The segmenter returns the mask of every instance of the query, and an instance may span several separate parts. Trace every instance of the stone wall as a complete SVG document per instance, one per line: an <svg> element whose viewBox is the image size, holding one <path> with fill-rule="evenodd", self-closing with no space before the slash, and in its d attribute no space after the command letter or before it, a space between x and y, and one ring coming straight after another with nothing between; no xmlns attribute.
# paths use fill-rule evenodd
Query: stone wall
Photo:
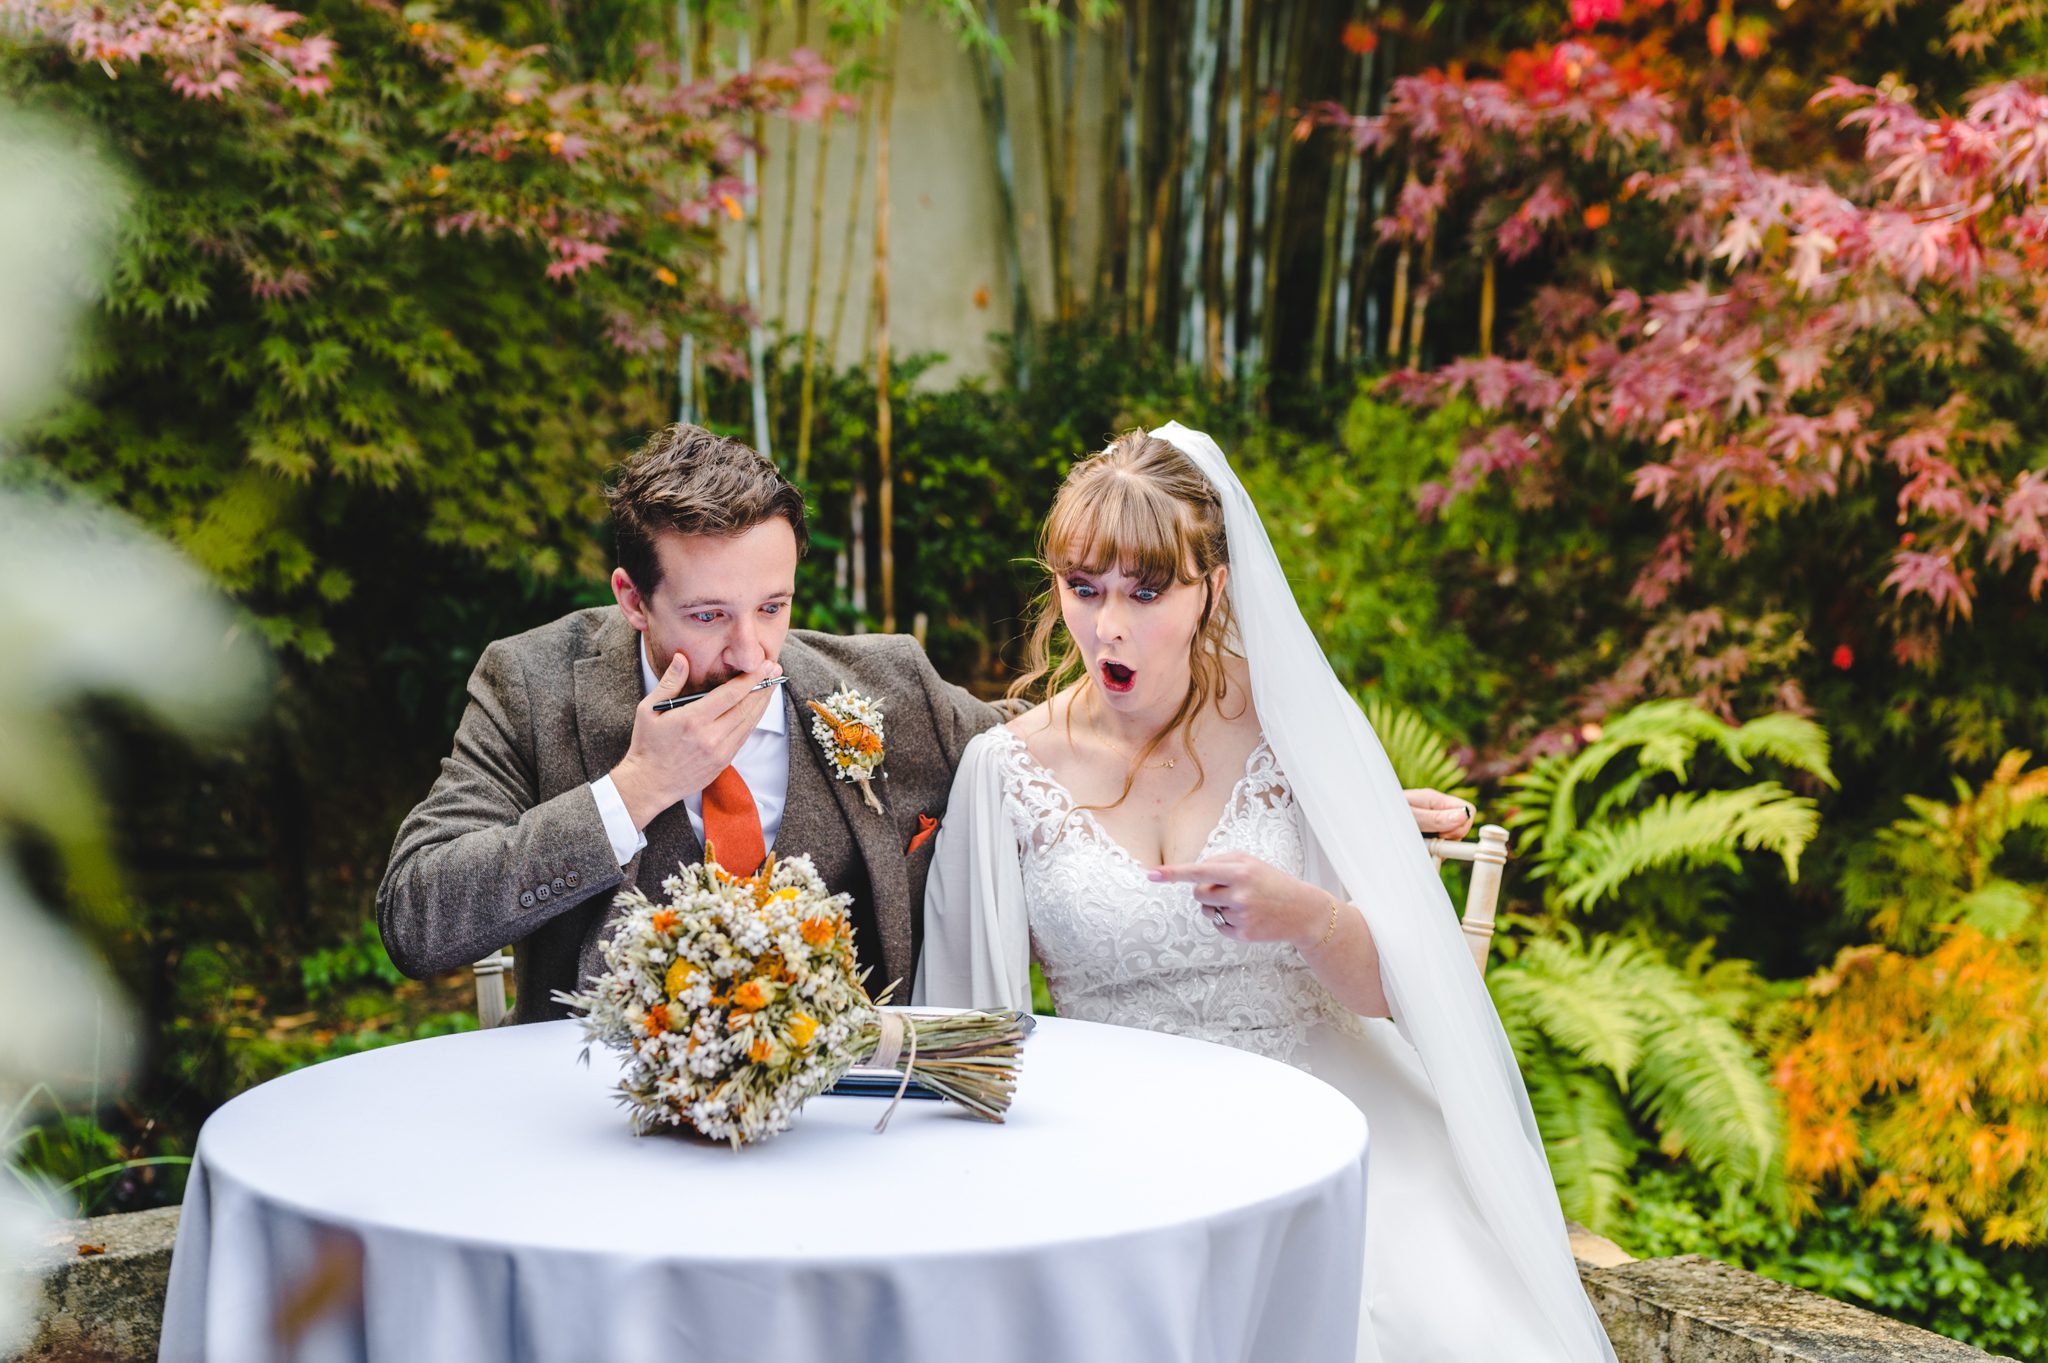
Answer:
<svg viewBox="0 0 2048 1363"><path fill-rule="evenodd" d="M1636 1261L1611 1243L1574 1227L1572 1243L1583 1281L1613 1340L1620 1363L1990 1363L1992 1356L1946 1338L1698 1256ZM154 1359L179 1209L169 1208L70 1223L56 1230L27 1270L39 1295L39 1327L21 1363L123 1363Z"/></svg>
<svg viewBox="0 0 2048 1363"><path fill-rule="evenodd" d="M31 1308L39 1322L26 1352L18 1357L38 1363L120 1363L155 1359L179 1209L173 1207L64 1223L52 1230L38 1253L23 1267L31 1279Z"/></svg>

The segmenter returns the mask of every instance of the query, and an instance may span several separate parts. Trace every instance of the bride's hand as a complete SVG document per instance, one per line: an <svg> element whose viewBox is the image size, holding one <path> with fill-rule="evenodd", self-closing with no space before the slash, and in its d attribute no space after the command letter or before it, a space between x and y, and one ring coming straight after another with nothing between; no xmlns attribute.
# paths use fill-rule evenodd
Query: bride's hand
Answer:
<svg viewBox="0 0 2048 1363"><path fill-rule="evenodd" d="M1247 942L1286 941L1307 949L1326 933L1333 896L1246 853L1225 853L1200 862L1156 867L1147 874L1152 881L1188 883L1204 917L1223 935Z"/></svg>
<svg viewBox="0 0 2048 1363"><path fill-rule="evenodd" d="M1476 808L1467 802L1434 789L1412 788L1404 790L1403 794L1412 816L1423 835L1456 841L1463 840L1471 830L1476 819Z"/></svg>

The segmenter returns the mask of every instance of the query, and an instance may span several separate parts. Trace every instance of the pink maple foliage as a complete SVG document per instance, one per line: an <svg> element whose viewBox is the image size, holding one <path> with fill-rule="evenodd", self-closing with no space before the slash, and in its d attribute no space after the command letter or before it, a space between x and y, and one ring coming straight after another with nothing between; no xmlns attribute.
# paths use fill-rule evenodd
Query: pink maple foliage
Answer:
<svg viewBox="0 0 2048 1363"><path fill-rule="evenodd" d="M88 5L69 0L0 0L0 16L12 20L29 34L66 46L78 59L97 65L112 78L123 67L157 63L174 91L193 99L220 99L241 89L253 71L260 79L279 74L287 87L305 95L322 95L329 87L336 48L329 36L297 32L303 15L262 3L205 4L113 2Z"/></svg>
<svg viewBox="0 0 2048 1363"><path fill-rule="evenodd" d="M1634 599L1648 610L1668 604L1707 557L1741 557L1764 525L1859 488L1874 488L1894 506L1902 540L1870 578L1894 603L1895 657L1927 660L1935 630L1969 618L1986 575L2018 571L2035 599L2048 584L2048 484L2037 469L2013 470L2016 432L1980 373L1994 353L2031 366L2048 363L2048 94L2019 82L1978 89L1956 113L1923 113L1906 90L1830 81L1811 106L1861 138L1860 157L1845 167L1762 165L1736 136L1692 148L1680 143L1669 104L1581 42L1519 54L1498 80L1433 74L1398 81L1382 118L1349 121L1358 142L1408 156L1413 178L1378 228L1384 237L1417 240L1445 231L1454 207L1468 236L1511 263L1581 232L1572 184L1624 173L1623 208L1672 243L1671 260L1692 278L1643 293L1588 275L1549 282L1529 305L1516 352L1391 375L1385 391L1416 404L1469 401L1484 418L1446 480L1417 494L1425 515L1490 484L1539 501L1567 449L1597 449L1619 457L1626 495L1655 510L1668 528L1636 572ZM1912 370L1911 398L1886 392L1886 366Z"/></svg>

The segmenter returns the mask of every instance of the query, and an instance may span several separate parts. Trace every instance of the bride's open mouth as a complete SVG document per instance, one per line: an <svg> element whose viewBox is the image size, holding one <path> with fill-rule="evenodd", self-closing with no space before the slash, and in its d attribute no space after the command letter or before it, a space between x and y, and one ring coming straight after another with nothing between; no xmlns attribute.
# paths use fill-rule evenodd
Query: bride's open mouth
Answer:
<svg viewBox="0 0 2048 1363"><path fill-rule="evenodd" d="M1125 665L1111 660L1104 660L1099 667L1104 689L1120 694L1129 692L1134 688L1135 670Z"/></svg>

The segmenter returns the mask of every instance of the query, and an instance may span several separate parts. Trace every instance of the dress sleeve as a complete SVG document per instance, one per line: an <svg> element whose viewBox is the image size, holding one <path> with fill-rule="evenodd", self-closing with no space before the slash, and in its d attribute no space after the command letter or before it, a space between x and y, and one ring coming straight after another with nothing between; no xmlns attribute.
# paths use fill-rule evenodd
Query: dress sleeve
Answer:
<svg viewBox="0 0 2048 1363"><path fill-rule="evenodd" d="M925 927L921 957L911 998L914 1005L1030 1009L1029 934L1019 847L1004 804L1001 735L985 732L967 743L937 837L924 900Z"/></svg>

